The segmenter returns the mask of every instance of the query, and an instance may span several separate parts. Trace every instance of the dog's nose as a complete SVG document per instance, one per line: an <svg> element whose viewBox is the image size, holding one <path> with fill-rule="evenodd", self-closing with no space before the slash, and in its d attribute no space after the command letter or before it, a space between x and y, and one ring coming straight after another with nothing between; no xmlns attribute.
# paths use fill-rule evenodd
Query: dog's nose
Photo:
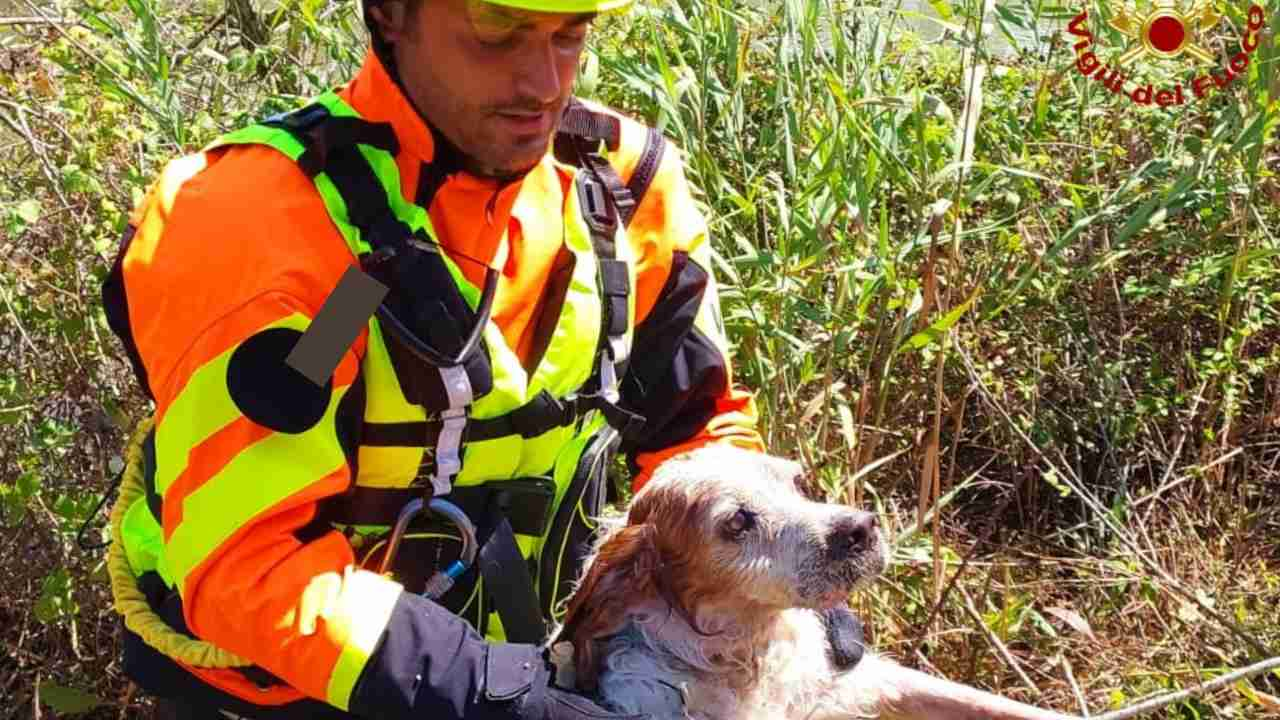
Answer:
<svg viewBox="0 0 1280 720"><path fill-rule="evenodd" d="M877 516L870 512L857 511L844 513L834 522L829 538L829 546L833 555L840 558L845 558L865 551L872 543L878 524Z"/></svg>

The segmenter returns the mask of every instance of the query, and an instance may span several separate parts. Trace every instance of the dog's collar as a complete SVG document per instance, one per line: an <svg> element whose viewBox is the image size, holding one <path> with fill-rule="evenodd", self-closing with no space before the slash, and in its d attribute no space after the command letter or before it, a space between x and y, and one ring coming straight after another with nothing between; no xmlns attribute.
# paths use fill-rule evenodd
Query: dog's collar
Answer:
<svg viewBox="0 0 1280 720"><path fill-rule="evenodd" d="M855 614L847 607L837 607L818 612L826 631L827 643L827 654L832 666L841 671L852 670L861 659L865 648L863 626Z"/></svg>

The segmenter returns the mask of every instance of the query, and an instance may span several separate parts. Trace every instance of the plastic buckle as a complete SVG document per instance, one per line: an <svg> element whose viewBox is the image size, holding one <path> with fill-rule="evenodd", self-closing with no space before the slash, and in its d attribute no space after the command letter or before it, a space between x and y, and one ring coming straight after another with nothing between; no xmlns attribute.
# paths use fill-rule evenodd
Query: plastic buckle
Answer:
<svg viewBox="0 0 1280 720"><path fill-rule="evenodd" d="M616 219L614 207L609 201L607 189L591 173L585 173L580 182L580 198L585 217L593 232L602 233L611 236L616 227Z"/></svg>
<svg viewBox="0 0 1280 720"><path fill-rule="evenodd" d="M620 398L618 387L618 380L615 366L611 358L602 353L600 372L601 384L599 393L605 402L612 404L616 404Z"/></svg>
<svg viewBox="0 0 1280 720"><path fill-rule="evenodd" d="M442 426L436 448L435 469L431 482L436 496L447 495L451 490L451 480L461 471L462 463L459 451L463 441L463 434L466 423L466 407L461 408L451 408L442 412Z"/></svg>

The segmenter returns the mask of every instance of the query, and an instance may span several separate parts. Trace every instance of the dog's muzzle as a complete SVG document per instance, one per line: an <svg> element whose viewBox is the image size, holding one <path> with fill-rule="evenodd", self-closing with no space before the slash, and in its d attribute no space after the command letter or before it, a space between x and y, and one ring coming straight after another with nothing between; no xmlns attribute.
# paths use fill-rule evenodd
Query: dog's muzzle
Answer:
<svg viewBox="0 0 1280 720"><path fill-rule="evenodd" d="M859 511L850 511L841 514L833 523L827 538L827 546L831 560L837 562L853 559L865 554L878 542L878 520L874 513Z"/></svg>

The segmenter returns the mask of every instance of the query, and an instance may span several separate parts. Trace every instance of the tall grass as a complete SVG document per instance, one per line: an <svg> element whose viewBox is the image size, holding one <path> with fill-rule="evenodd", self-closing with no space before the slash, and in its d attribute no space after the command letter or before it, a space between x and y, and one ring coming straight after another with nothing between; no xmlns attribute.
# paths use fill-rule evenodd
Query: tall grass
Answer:
<svg viewBox="0 0 1280 720"><path fill-rule="evenodd" d="M1228 652L1180 646L1172 628L1148 637L1142 653L1111 637L1120 657L1078 659L1105 688L1116 664L1129 670L1241 663L1276 647L1276 628L1231 588L1237 557L1252 557L1271 569L1250 579L1274 589L1274 445L1280 414L1277 238L1276 45L1259 51L1240 85L1189 108L1139 108L1077 75L1063 43L1050 53L1025 32L1071 18L1080 8L1037 3L939 8L956 40L924 46L903 32L899 8L816 0L742 6L692 1L656 8L621 29L601 54L601 68L624 80L624 90L601 82L598 93L661 123L687 152L694 183L702 189L728 284L726 311L742 381L758 389L772 447L807 459L828 497L868 502L895 518L903 567L871 611L884 633L910 652L926 647L958 649L976 670L978 655L933 629L969 624L968 590L943 599L943 580L985 555L999 565L1032 552L1056 576L1090 589L1065 595L1035 589L1033 563L1005 564L999 596L985 593L1000 575L978 579L984 620L1040 652L1028 658L1071 706L1067 676L1048 661L1068 646L1043 613L1057 601L1102 625L1141 586L1151 606L1175 606L1180 620L1208 623ZM1225 533L1238 542L1232 553L1186 567L1183 552L1200 553ZM991 57L979 28L992 20L1013 48L1012 56ZM945 492L950 531L916 532ZM1238 45L1225 31L1211 41L1224 58ZM1172 70L1157 66L1141 77L1167 81ZM1099 37L1121 46L1119 35L1097 27ZM1022 667L1002 670L1032 686ZM942 535L966 552L962 563Z"/></svg>
<svg viewBox="0 0 1280 720"><path fill-rule="evenodd" d="M1139 107L1075 72L1072 36L1054 32L1084 7L1041 0L961 6L938 0L928 15L889 2L683 0L650 4L600 24L579 90L658 124L680 148L709 219L738 383L754 388L770 448L802 459L813 471L815 495L874 507L894 534L897 566L882 585L857 601L879 646L916 665L1066 711L1097 710L1164 688L1185 686L1280 649L1273 607L1280 598L1280 285L1277 12L1244 77L1202 101L1174 108ZM348 2L303 0L260 6L254 23L222 6L140 0L20 2L19 13L69 22L18 25L0 39L0 178L0 219L5 223L0 388L3 523L0 564L15 580L0 598L0 679L18 692L13 718L31 714L39 681L94 692L103 718L134 707L114 669L86 679L83 669L109 667L116 641L95 553L77 550L73 535L101 496L124 434L144 408L97 305L97 291L129 205L167 157L340 81L359 63L362 37ZM1169 715L1262 717L1280 685L1274 676L1182 704ZM1202 41L1222 59L1236 53L1245 7L1223 6L1227 18ZM1103 23L1111 7L1089 5L1097 44L1115 48L1124 40ZM1178 63L1146 63L1133 78L1161 82L1187 75ZM926 22L943 37L924 42L911 21Z"/></svg>

